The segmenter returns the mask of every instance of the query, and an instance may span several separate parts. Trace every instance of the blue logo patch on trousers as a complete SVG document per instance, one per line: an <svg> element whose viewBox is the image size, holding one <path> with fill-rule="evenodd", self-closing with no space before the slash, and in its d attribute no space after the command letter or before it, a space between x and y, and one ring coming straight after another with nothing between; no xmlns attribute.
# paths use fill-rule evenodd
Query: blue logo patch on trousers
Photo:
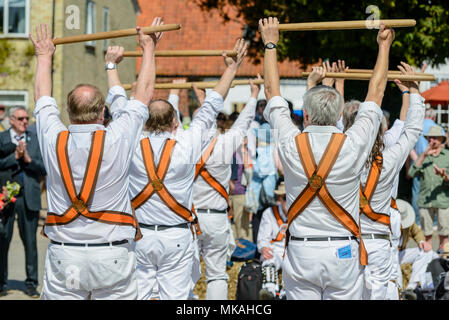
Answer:
<svg viewBox="0 0 449 320"><path fill-rule="evenodd" d="M352 256L351 245L346 245L348 246L342 247L337 249L337 255L339 259L345 259L352 258Z"/></svg>

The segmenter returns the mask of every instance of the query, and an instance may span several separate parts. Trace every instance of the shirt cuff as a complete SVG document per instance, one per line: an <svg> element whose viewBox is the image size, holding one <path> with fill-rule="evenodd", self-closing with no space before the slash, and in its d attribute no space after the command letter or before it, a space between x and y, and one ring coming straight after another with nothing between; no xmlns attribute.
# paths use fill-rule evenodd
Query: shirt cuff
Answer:
<svg viewBox="0 0 449 320"><path fill-rule="evenodd" d="M268 120L269 119L269 115L272 107L284 107L288 108L288 104L286 100L283 97L279 96L274 96L268 102L263 114L264 118Z"/></svg>
<svg viewBox="0 0 449 320"><path fill-rule="evenodd" d="M359 107L358 115L360 115L362 113L369 112L373 112L377 115L379 123L383 120L382 119L383 115L382 110L375 102L371 101L366 101L362 103L361 103Z"/></svg>
<svg viewBox="0 0 449 320"><path fill-rule="evenodd" d="M106 99L106 103L110 104L113 102L114 96L120 95L121 96L127 97L126 92L122 86L116 85L109 89L108 94Z"/></svg>
<svg viewBox="0 0 449 320"><path fill-rule="evenodd" d="M141 114L145 120L144 121L144 122L148 119L149 115L149 111L147 105L136 99L132 100L128 100L126 110L133 110Z"/></svg>
<svg viewBox="0 0 449 320"><path fill-rule="evenodd" d="M418 93L412 93L410 96L410 106L415 105L415 104L424 107L424 105L425 99Z"/></svg>
<svg viewBox="0 0 449 320"><path fill-rule="evenodd" d="M400 120L401 119L396 119L393 125L393 127L396 127L397 126L401 128L404 127L404 123L405 125L404 121Z"/></svg>
<svg viewBox="0 0 449 320"><path fill-rule="evenodd" d="M40 110L46 107L54 107L59 115L59 113L60 113L55 99L49 96L43 96L36 102L36 106L33 113L35 118L40 111Z"/></svg>
<svg viewBox="0 0 449 320"><path fill-rule="evenodd" d="M222 96L217 92L213 90L212 90L208 92L203 103L203 106L206 102L207 103L211 104L215 111L220 112L224 107L224 100Z"/></svg>

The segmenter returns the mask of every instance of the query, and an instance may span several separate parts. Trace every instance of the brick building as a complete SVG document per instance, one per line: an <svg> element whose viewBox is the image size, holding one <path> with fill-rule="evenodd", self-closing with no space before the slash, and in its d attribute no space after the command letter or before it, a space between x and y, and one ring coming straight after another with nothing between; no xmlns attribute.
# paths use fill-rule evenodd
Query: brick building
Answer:
<svg viewBox="0 0 449 320"><path fill-rule="evenodd" d="M206 49L232 50L236 40L243 36L245 24L242 19L236 18L224 24L217 11L204 12L198 7L193 0L172 0L168 1L160 0L139 0L141 13L138 17L138 25L143 26L150 26L155 16L162 16L167 24L174 23L181 24L182 28L177 31L165 32L157 50ZM209 81L218 80L225 68L222 57L156 57L156 71L159 82L169 81L174 78L181 77L186 78L190 81ZM301 66L296 62L284 62L279 65L281 80L281 93L294 104L295 109L302 109L302 96L306 88L306 80L296 78L301 71ZM225 102L225 112L230 113L241 108L250 95L249 86L237 86L231 89ZM253 65L248 59L242 63L236 78L256 77L259 72L263 77L263 63ZM188 105L194 103L192 90L181 90L180 110L183 115L188 115ZM156 90L156 97L168 97L168 90ZM140 57L137 62L136 71L140 68ZM264 98L263 91L258 98Z"/></svg>

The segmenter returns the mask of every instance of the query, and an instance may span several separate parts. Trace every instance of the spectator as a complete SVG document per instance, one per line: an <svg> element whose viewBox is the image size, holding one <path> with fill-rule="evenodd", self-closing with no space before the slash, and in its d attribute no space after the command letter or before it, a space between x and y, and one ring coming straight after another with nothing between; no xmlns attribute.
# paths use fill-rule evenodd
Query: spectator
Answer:
<svg viewBox="0 0 449 320"><path fill-rule="evenodd" d="M249 213L244 208L245 195L250 173L250 166L248 157L247 138L245 137L243 144L234 154L233 161L231 168L232 172L230 184L230 200L234 215L233 220L235 227L235 238L237 239L241 238L252 241L252 237L250 233L250 228Z"/></svg>
<svg viewBox="0 0 449 320"><path fill-rule="evenodd" d="M412 207L408 202L398 199L397 202L398 210L401 216L401 235L399 245L399 265L412 263L412 272L405 291L404 292L404 298L410 300L417 300L416 295L414 292L419 282L424 285L425 281L425 275L428 264L434 259L439 257L432 249L432 246L426 241L423 232L415 222L414 215L414 211ZM419 245L416 247L408 247L407 244L412 239ZM402 285L402 274L399 269L399 281Z"/></svg>
<svg viewBox="0 0 449 320"><path fill-rule="evenodd" d="M2 105L0 105L0 132L4 131L10 128L10 125L7 118L7 113L6 106Z"/></svg>
<svg viewBox="0 0 449 320"><path fill-rule="evenodd" d="M440 248L448 241L449 231L449 174L445 171L449 169L449 151L444 148L446 136L443 130L440 126L432 126L425 135L429 143L425 150L420 155L416 161L409 169L409 175L412 177L419 177L420 181L420 188L418 198L419 213L421 224L427 243L431 245L433 230L433 222L435 214L438 218L438 232L440 239Z"/></svg>
<svg viewBox="0 0 449 320"><path fill-rule="evenodd" d="M436 112L433 108L426 109L423 128L423 132L414 148L414 156L411 158L414 162L418 156L424 152L427 147L428 143L427 139L423 136L429 131L430 127L438 125L435 121L436 121ZM419 213L417 201L418 201L418 195L420 188L420 181L419 177L413 178L412 191L412 198L411 203L415 211L417 224L419 222Z"/></svg>
<svg viewBox="0 0 449 320"><path fill-rule="evenodd" d="M228 118L225 113L220 112L217 117L216 120L217 127L220 132L220 133L224 134L226 129Z"/></svg>
<svg viewBox="0 0 449 320"><path fill-rule="evenodd" d="M7 260L9 247L13 232L14 220L17 213L19 231L25 250L26 273L27 277L25 281L26 288L25 293L32 297L40 297L37 291L38 281L38 264L36 234L41 206L41 196L39 178L46 174L39 147L37 136L28 130L28 122L29 118L27 110L23 107L17 107L10 110L10 119L11 128L0 134L0 144L14 143L16 147L13 152L0 156L0 185L5 185L7 181L20 183L21 189L17 197L17 201L5 208L3 215L5 234L0 240L0 295L7 295Z"/></svg>

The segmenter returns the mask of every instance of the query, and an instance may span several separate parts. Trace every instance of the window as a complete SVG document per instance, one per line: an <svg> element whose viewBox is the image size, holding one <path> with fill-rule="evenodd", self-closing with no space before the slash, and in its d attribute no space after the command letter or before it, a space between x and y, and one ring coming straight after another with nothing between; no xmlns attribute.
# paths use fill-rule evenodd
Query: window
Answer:
<svg viewBox="0 0 449 320"><path fill-rule="evenodd" d="M28 37L29 31L29 22L30 0L0 0L0 37Z"/></svg>
<svg viewBox="0 0 449 320"><path fill-rule="evenodd" d="M5 105L8 109L12 107L22 106L28 109L28 92L26 91L0 91L0 105Z"/></svg>
<svg viewBox="0 0 449 320"><path fill-rule="evenodd" d="M87 0L86 9L86 32L84 33L89 34L96 33L96 9L95 4L93 1ZM89 41L84 44L87 46L94 46L96 45L96 41Z"/></svg>
<svg viewBox="0 0 449 320"><path fill-rule="evenodd" d="M109 8L105 7L103 9L103 32L109 31ZM103 42L103 49L106 53L108 46L108 39L105 39Z"/></svg>

